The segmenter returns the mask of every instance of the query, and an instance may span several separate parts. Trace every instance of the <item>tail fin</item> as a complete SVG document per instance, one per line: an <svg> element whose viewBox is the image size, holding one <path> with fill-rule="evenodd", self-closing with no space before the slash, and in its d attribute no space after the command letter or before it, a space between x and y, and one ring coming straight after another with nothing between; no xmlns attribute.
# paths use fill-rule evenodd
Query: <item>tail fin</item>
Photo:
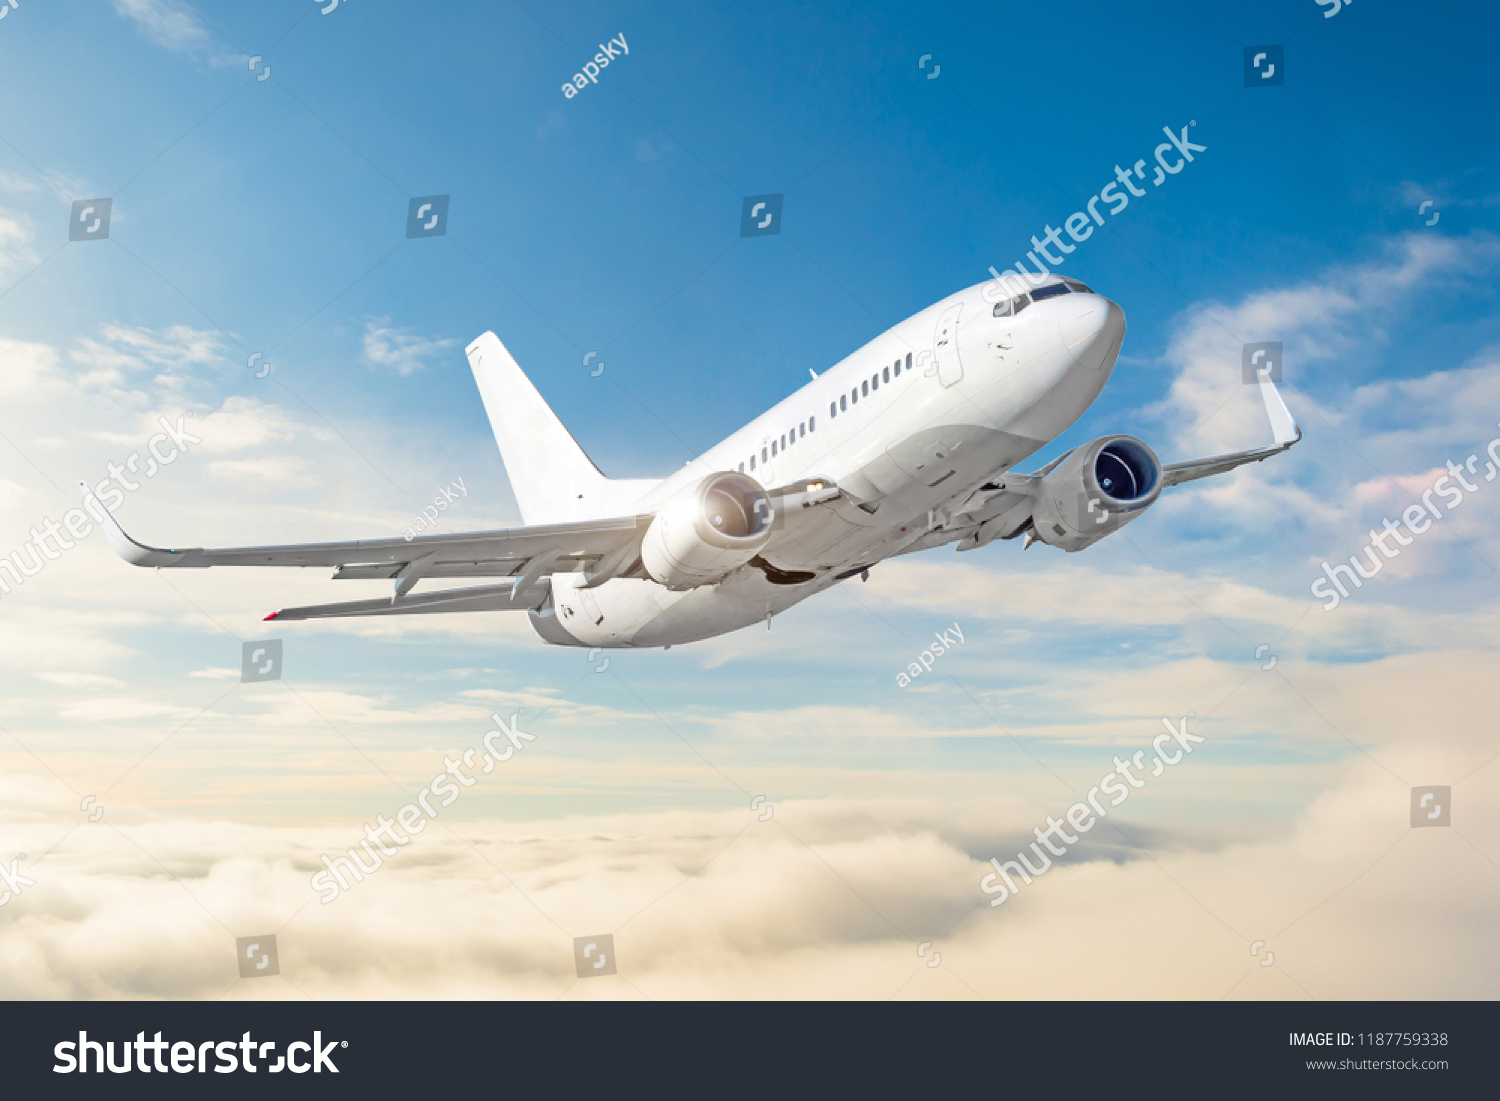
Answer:
<svg viewBox="0 0 1500 1101"><path fill-rule="evenodd" d="M655 480L607 479L587 456L493 332L485 332L465 349L525 524L532 525L627 515L636 501L657 484Z"/></svg>

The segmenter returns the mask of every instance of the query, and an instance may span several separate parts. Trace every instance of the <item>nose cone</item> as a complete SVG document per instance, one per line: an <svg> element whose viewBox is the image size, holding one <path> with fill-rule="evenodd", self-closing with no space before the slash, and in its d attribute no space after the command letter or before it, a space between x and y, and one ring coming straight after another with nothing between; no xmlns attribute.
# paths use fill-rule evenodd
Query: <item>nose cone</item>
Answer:
<svg viewBox="0 0 1500 1101"><path fill-rule="evenodd" d="M1075 364L1091 369L1112 368L1121 346L1126 326L1123 311L1114 302L1096 295L1070 295L1060 303L1062 314L1058 321L1061 338Z"/></svg>

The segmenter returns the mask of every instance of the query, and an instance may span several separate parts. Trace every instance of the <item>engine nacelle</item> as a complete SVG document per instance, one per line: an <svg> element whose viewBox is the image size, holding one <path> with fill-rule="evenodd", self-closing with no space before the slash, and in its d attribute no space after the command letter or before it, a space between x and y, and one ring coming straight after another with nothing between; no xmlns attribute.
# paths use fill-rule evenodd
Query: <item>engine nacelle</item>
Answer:
<svg viewBox="0 0 1500 1101"><path fill-rule="evenodd" d="M1033 513L1033 527L1038 540L1069 552L1081 551L1141 515L1160 495L1163 469L1151 448L1133 437L1117 435L1099 438L1076 450L1041 480Z"/></svg>
<svg viewBox="0 0 1500 1101"><path fill-rule="evenodd" d="M737 472L716 473L674 495L657 513L643 537L641 559L648 576L669 590L680 591L717 581L755 556L768 542L772 528L772 508L769 497L757 480Z"/></svg>

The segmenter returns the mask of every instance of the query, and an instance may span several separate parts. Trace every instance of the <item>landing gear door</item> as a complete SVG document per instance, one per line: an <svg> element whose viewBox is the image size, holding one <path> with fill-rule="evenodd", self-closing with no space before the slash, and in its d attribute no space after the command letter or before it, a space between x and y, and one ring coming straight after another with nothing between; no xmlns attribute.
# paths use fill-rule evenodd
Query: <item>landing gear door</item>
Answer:
<svg viewBox="0 0 1500 1101"><path fill-rule="evenodd" d="M944 310L937 322L934 335L934 352L937 365L939 379L943 387L951 387L963 378L963 370L958 349L958 329L962 304L958 303Z"/></svg>

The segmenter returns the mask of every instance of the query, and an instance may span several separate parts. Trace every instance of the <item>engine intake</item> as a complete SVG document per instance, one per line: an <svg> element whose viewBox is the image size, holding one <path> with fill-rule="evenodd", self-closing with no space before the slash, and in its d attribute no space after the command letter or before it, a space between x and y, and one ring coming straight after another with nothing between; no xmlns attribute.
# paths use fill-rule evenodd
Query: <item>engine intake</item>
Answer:
<svg viewBox="0 0 1500 1101"><path fill-rule="evenodd" d="M1033 516L1034 533L1041 541L1070 552L1084 549L1138 517L1158 498L1161 488L1161 465L1151 448L1133 437L1117 435L1099 438L1078 449L1042 479Z"/></svg>
<svg viewBox="0 0 1500 1101"><path fill-rule="evenodd" d="M671 591L682 591L719 580L754 557L770 539L773 515L770 499L757 480L739 473L725 472L709 476L670 498L655 516L643 537L641 559L648 576Z"/></svg>

